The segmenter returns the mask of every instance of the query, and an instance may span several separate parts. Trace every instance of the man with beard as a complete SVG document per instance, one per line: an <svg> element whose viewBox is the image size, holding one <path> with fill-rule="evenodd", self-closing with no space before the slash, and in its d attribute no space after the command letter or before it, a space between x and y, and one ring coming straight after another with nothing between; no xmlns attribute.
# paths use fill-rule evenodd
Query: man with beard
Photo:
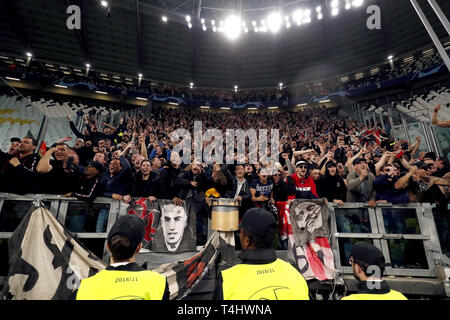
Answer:
<svg viewBox="0 0 450 320"><path fill-rule="evenodd" d="M304 199L317 199L318 197L316 189L316 185L312 177L308 176L308 165L305 161L301 160L296 163L296 172L287 178L287 182L289 186L289 199L297 199L295 198Z"/></svg>
<svg viewBox="0 0 450 320"><path fill-rule="evenodd" d="M35 152L37 145L37 141L31 137L25 137L20 141L19 148L19 155L10 159L9 164L5 169L5 178L8 183L8 188L9 192L20 194L28 193L32 191L32 188L35 183L36 173L36 167L40 159L38 155Z"/></svg>
<svg viewBox="0 0 450 320"><path fill-rule="evenodd" d="M7 153L0 150L0 191L7 191L8 187L8 186L5 174L8 166L9 166L9 162L13 157L17 157L19 155L20 149L20 141L22 141L18 138L14 137L10 139L11 143Z"/></svg>
<svg viewBox="0 0 450 320"><path fill-rule="evenodd" d="M79 176L74 163L73 162L73 158L69 157L69 147L64 143L59 143L54 147L50 148L40 160L36 168L36 170L39 175L38 179L40 183L37 186L39 193L60 194L65 194L77 190L79 186ZM54 160L50 160L51 156L53 156Z"/></svg>
<svg viewBox="0 0 450 320"><path fill-rule="evenodd" d="M337 173L337 167L335 163L331 161L326 163L326 168L325 175L320 178L317 184L317 192L320 198L326 198L330 202L336 203L340 206L343 206L346 199L346 188L345 184L343 180Z"/></svg>
<svg viewBox="0 0 450 320"><path fill-rule="evenodd" d="M142 161L140 171L135 174L135 182L132 193L132 197L143 197L148 198L151 202L156 201L156 197L154 197L155 182L152 179L151 164L149 160Z"/></svg>
<svg viewBox="0 0 450 320"><path fill-rule="evenodd" d="M160 199L169 199L173 200L176 205L181 205L183 200L177 196L180 190L180 187L174 184L175 180L181 172L181 159L177 152L172 152L171 155L168 167L162 170L159 177L159 189L157 193L156 197Z"/></svg>
<svg viewBox="0 0 450 320"><path fill-rule="evenodd" d="M407 298L401 293L390 288L386 281L381 279L385 269L385 259L381 251L371 244L364 242L358 242L352 247L349 262L352 266L354 277L359 281L358 292L341 299L344 300L407 300Z"/></svg>
<svg viewBox="0 0 450 320"><path fill-rule="evenodd" d="M373 207L376 205L375 198L375 192L373 182L375 178L373 174L369 171L366 160L363 158L358 158L353 161L354 170L349 173L347 177L347 202L361 202L363 203L368 202L369 206Z"/></svg>

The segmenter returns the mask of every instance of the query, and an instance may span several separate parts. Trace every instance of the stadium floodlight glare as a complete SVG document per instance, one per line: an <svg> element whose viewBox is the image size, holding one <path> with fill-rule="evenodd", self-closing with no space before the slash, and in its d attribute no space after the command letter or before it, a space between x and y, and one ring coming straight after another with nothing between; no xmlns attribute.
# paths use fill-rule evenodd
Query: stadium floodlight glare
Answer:
<svg viewBox="0 0 450 320"><path fill-rule="evenodd" d="M283 83L281 81L279 84L280 89L282 86L283 88Z"/></svg>
<svg viewBox="0 0 450 320"><path fill-rule="evenodd" d="M302 24L303 16L303 11L299 9L295 11L294 12L292 16L293 20L297 23L298 26Z"/></svg>
<svg viewBox="0 0 450 320"><path fill-rule="evenodd" d="M101 2L102 7L103 6L104 7L108 7L108 2L103 0Z"/></svg>
<svg viewBox="0 0 450 320"><path fill-rule="evenodd" d="M321 6L317 6L316 8L316 12L319 12L317 13L322 12L322 10Z"/></svg>
<svg viewBox="0 0 450 320"><path fill-rule="evenodd" d="M149 100L147 98L139 97L138 97L136 99L145 101Z"/></svg>
<svg viewBox="0 0 450 320"><path fill-rule="evenodd" d="M303 17L303 23L307 24L311 22L311 10L307 9L305 11L304 9L303 15L304 19Z"/></svg>
<svg viewBox="0 0 450 320"><path fill-rule="evenodd" d="M309 104L307 103L300 103L302 104L297 104L298 107L302 106L306 106Z"/></svg>
<svg viewBox="0 0 450 320"><path fill-rule="evenodd" d="M28 52L26 54L28 58L31 58L33 56L32 53Z"/></svg>
<svg viewBox="0 0 450 320"><path fill-rule="evenodd" d="M331 7L333 8L337 8L339 5L339 0L332 0L331 3Z"/></svg>
<svg viewBox="0 0 450 320"><path fill-rule="evenodd" d="M215 32L217 31L217 28L214 26L213 25L212 31Z"/></svg>
<svg viewBox="0 0 450 320"><path fill-rule="evenodd" d="M230 107L222 107L219 109L226 110L230 110Z"/></svg>
<svg viewBox="0 0 450 320"><path fill-rule="evenodd" d="M203 23L202 28L202 30L205 31L207 30L206 24L205 26Z"/></svg>
<svg viewBox="0 0 450 320"><path fill-rule="evenodd" d="M186 17L186 21L189 22L191 21L191 18L188 14Z"/></svg>
<svg viewBox="0 0 450 320"><path fill-rule="evenodd" d="M257 24L256 21L252 21L252 24L255 28Z"/></svg>
<svg viewBox="0 0 450 320"><path fill-rule="evenodd" d="M256 110L259 108L255 107L249 107L248 110Z"/></svg>
<svg viewBox="0 0 450 320"><path fill-rule="evenodd" d="M323 19L323 14L322 13L318 13L317 18L319 20Z"/></svg>
<svg viewBox="0 0 450 320"><path fill-rule="evenodd" d="M200 106L201 109L210 109L210 107L208 106Z"/></svg>
<svg viewBox="0 0 450 320"><path fill-rule="evenodd" d="M388 60L393 60L393 55L389 55L388 58Z"/></svg>
<svg viewBox="0 0 450 320"><path fill-rule="evenodd" d="M267 25L269 29L272 33L277 33L280 29L282 23L282 19L280 13L276 12L272 13L267 17Z"/></svg>
<svg viewBox="0 0 450 320"><path fill-rule="evenodd" d="M267 32L268 29L267 26L262 26L260 29L260 31L264 33Z"/></svg>
<svg viewBox="0 0 450 320"><path fill-rule="evenodd" d="M327 99L326 100L322 100L318 102L320 103L326 103L332 101Z"/></svg>
<svg viewBox="0 0 450 320"><path fill-rule="evenodd" d="M237 85L234 85L234 88L235 90L239 88L238 87Z"/></svg>
<svg viewBox="0 0 450 320"><path fill-rule="evenodd" d="M188 28L191 29L192 28L192 24L190 23L188 23Z"/></svg>
<svg viewBox="0 0 450 320"><path fill-rule="evenodd" d="M168 102L168 104L173 105L179 106L178 105L180 104L176 102Z"/></svg>
<svg viewBox="0 0 450 320"><path fill-rule="evenodd" d="M349 10L351 8L351 4L350 0L346 0L345 7L346 10Z"/></svg>
<svg viewBox="0 0 450 320"><path fill-rule="evenodd" d="M215 20L212 20L211 23L212 26L216 25L215 24Z"/></svg>
<svg viewBox="0 0 450 320"><path fill-rule="evenodd" d="M16 81L21 81L21 79L12 77L5 77L6 79Z"/></svg>
<svg viewBox="0 0 450 320"><path fill-rule="evenodd" d="M201 24L204 24L205 23L205 19L203 17L201 20Z"/></svg>
<svg viewBox="0 0 450 320"><path fill-rule="evenodd" d="M278 109L278 106L271 106L273 107L269 107L267 108L272 110L273 109Z"/></svg>
<svg viewBox="0 0 450 320"><path fill-rule="evenodd" d="M106 95L109 94L107 92L103 91L97 91L96 89L95 93Z"/></svg>
<svg viewBox="0 0 450 320"><path fill-rule="evenodd" d="M335 16L339 14L339 8L333 8L331 12L332 16Z"/></svg>
<svg viewBox="0 0 450 320"><path fill-rule="evenodd" d="M291 23L289 22L286 23L286 28L290 29L289 28L291 27Z"/></svg>
<svg viewBox="0 0 450 320"><path fill-rule="evenodd" d="M257 27L255 27L254 30L255 33L258 33L259 32L259 28Z"/></svg>
<svg viewBox="0 0 450 320"><path fill-rule="evenodd" d="M90 68L92 66L88 63L87 62L85 66L87 67L85 68Z"/></svg>
<svg viewBox="0 0 450 320"><path fill-rule="evenodd" d="M241 30L241 21L240 17L233 15L231 15L226 18L224 28L225 34L230 40L234 40L238 38L240 34Z"/></svg>
<svg viewBox="0 0 450 320"><path fill-rule="evenodd" d="M363 4L364 0L353 0L352 2L352 6L355 7L359 7Z"/></svg>
<svg viewBox="0 0 450 320"><path fill-rule="evenodd" d="M63 88L67 89L68 87L64 85L55 84L54 86L56 87Z"/></svg>
<svg viewBox="0 0 450 320"><path fill-rule="evenodd" d="M245 33L248 33L249 31L247 27L245 27L244 30Z"/></svg>
<svg viewBox="0 0 450 320"><path fill-rule="evenodd" d="M284 20L288 22L290 19L288 15L286 15L284 19L286 19Z"/></svg>
<svg viewBox="0 0 450 320"><path fill-rule="evenodd" d="M162 16L162 20L163 22L167 22L168 20L169 19L165 16Z"/></svg>

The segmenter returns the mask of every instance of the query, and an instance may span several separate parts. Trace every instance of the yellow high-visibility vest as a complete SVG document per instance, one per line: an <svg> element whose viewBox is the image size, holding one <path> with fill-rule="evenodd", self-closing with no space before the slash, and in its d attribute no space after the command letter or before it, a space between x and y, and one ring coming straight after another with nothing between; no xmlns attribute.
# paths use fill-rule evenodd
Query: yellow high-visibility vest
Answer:
<svg viewBox="0 0 450 320"><path fill-rule="evenodd" d="M77 293L76 300L162 300L166 286L166 277L155 272L146 270L144 271L127 271L103 270L93 276L82 280Z"/></svg>
<svg viewBox="0 0 450 320"><path fill-rule="evenodd" d="M344 297L340 300L408 300L403 294L397 291L391 289L388 293L382 294L369 294L365 293L357 294L352 294L346 297Z"/></svg>
<svg viewBox="0 0 450 320"><path fill-rule="evenodd" d="M278 259L273 262L266 264L239 264L221 272L223 280L223 296L224 300L309 300L309 290L305 279L292 265L282 260Z"/></svg>

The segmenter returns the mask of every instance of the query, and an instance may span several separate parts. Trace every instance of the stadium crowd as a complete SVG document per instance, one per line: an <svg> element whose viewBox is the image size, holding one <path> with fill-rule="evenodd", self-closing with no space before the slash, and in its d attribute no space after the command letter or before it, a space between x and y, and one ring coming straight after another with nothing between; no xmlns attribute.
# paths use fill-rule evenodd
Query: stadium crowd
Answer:
<svg viewBox="0 0 450 320"><path fill-rule="evenodd" d="M450 182L449 163L447 157L438 157L432 152L419 152L420 136L413 145L404 140L396 141L375 122L368 128L351 119L333 116L325 109L310 110L302 112L284 112L236 114L199 111L187 113L177 109L159 109L149 119L142 116L131 118L122 117L118 126L95 122L95 116L83 115L84 125L82 132L78 131L70 117L68 123L77 138L64 137L49 147L40 158L34 137L12 137L9 150L0 151L0 191L18 194L32 193L55 194L74 197L89 203L99 196L129 203L133 197L145 197L152 201L169 198L178 204L191 197L206 207L208 199L214 197L237 199L240 204L240 216L251 207L263 207L276 214L277 204L296 198L323 198L340 206L347 202L363 202L373 207L381 203L406 203L425 202L436 203L442 218L442 230L448 230L450 216L447 208ZM172 151L178 141L171 140L170 133L182 127L193 133L194 121L202 121L203 129L216 128L224 134L227 129L279 129L278 163L260 158L258 163L251 164L247 155L243 164L207 164L191 157L191 164L181 163L182 155ZM105 231L107 217L98 217L97 232ZM241 139L239 143L245 143L247 152L251 152L248 142ZM208 213L206 209L201 211L204 219ZM271 156L269 142L266 153ZM84 226L73 224L75 230ZM209 142L203 142L204 149Z"/></svg>

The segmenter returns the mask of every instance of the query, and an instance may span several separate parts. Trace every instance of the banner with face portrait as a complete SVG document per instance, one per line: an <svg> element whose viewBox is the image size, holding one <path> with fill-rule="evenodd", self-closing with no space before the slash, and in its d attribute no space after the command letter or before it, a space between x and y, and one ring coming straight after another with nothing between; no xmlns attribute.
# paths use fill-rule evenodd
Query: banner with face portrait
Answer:
<svg viewBox="0 0 450 320"><path fill-rule="evenodd" d="M157 252L178 253L182 252L195 251L197 239L196 230L196 215L195 206L191 206L190 201L184 201L180 207L170 200L159 200L152 202L146 198L133 198L128 209L128 214L136 214L143 220L145 225L144 248Z"/></svg>
<svg viewBox="0 0 450 320"><path fill-rule="evenodd" d="M334 279L334 276L337 271L334 267L334 256L328 240L330 233L330 210L324 200L294 199L290 205L286 204L282 216L285 222L283 224L283 230L288 239L289 247L288 253L289 259L295 263L306 280L315 279L321 281ZM279 209L283 210L281 205Z"/></svg>

